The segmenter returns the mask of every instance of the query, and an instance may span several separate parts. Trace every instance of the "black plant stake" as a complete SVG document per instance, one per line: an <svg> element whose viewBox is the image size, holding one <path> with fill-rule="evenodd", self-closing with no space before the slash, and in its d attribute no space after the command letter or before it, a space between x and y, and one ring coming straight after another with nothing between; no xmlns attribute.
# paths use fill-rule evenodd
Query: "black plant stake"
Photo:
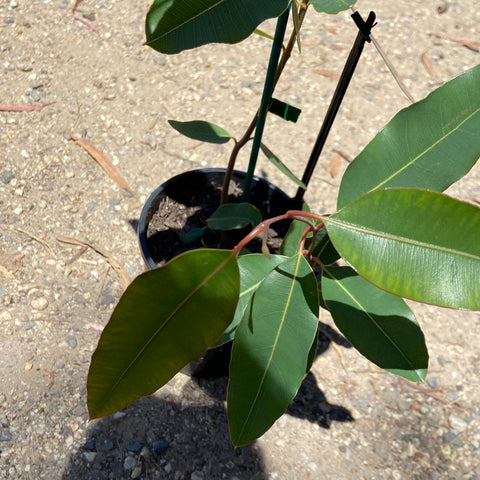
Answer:
<svg viewBox="0 0 480 480"><path fill-rule="evenodd" d="M324 120L318 135L314 146L302 178L302 182L306 185L308 185L321 153L331 128L347 89L366 42L371 42L370 35L371 30L375 25L376 14L372 11L365 22L359 13L355 12L352 17L359 30L354 44L351 50ZM303 188L299 188L294 199L294 203L299 205L302 203L305 191Z"/></svg>

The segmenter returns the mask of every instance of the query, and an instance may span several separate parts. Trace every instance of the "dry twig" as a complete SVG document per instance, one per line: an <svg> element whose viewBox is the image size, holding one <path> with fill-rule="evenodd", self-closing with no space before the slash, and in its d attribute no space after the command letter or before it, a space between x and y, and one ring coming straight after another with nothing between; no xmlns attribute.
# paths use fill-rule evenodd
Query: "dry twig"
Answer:
<svg viewBox="0 0 480 480"><path fill-rule="evenodd" d="M454 37L441 33L430 32L430 35L439 38L454 42L459 43L473 51L480 52L480 42L472 40L467 38L461 37Z"/></svg>
<svg viewBox="0 0 480 480"><path fill-rule="evenodd" d="M88 247L106 259L106 260L118 275L121 286L124 291L127 288L131 281L130 277L124 269L110 254L88 242L81 241L71 237L58 237L57 240L63 243L84 247Z"/></svg>

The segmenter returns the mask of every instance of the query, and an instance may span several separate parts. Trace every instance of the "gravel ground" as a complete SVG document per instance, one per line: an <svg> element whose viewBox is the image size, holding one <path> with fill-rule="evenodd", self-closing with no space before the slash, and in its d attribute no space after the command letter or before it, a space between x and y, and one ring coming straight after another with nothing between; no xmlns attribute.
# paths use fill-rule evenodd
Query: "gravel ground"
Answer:
<svg viewBox="0 0 480 480"><path fill-rule="evenodd" d="M121 281L109 262L113 257L132 278L143 270L134 229L144 200L155 187L170 176L192 168L225 165L229 146L198 145L175 134L165 120L207 118L239 136L258 103L268 52L268 41L258 36L234 47L214 45L168 58L144 47L143 20L149 1L84 0L72 16L73 0L3 0L0 4L0 104L49 105L39 112L0 112L0 479L226 479L230 480L327 478L338 479L480 479L480 379L479 375L480 315L412 304L424 331L431 355L430 372L426 384L414 385L380 371L361 358L336 332L327 313L321 313L322 333L319 355L294 404L264 437L248 447L234 450L229 443L224 410L225 379L196 381L181 373L160 391L107 418L89 422L86 407L86 373L98 337L122 291ZM429 35L435 33L479 41L480 12L470 2L360 0L357 7L365 16L370 8L376 11L379 25L373 30L415 98L420 99L438 85L480 62L479 53L459 43ZM346 13L331 18L310 12L304 28L302 55L296 53L277 90L277 96L304 109L296 126L272 117L267 127L266 143L300 175L356 31ZM319 212L332 211L342 169L399 108L409 105L372 45L367 46L306 198ZM112 160L130 185L133 195L121 190L69 135L82 136ZM480 170L478 166L450 192L467 201L480 203ZM292 194L295 189L262 160L257 171ZM240 168L245 166L247 154L241 157ZM77 244L65 243L65 237L76 240ZM262 27L272 32L272 21Z"/></svg>

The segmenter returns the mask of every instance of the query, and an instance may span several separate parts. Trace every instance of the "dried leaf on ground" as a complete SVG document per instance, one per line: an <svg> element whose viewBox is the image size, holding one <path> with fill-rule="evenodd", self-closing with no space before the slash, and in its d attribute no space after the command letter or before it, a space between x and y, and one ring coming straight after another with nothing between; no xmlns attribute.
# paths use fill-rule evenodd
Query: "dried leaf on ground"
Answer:
<svg viewBox="0 0 480 480"><path fill-rule="evenodd" d="M473 51L480 52L480 43L479 41L475 41L467 38L461 37L453 37L445 34L432 32L429 35L439 38L447 40L454 42L459 43Z"/></svg>
<svg viewBox="0 0 480 480"><path fill-rule="evenodd" d="M435 71L431 62L427 55L427 52L423 52L421 56L421 59L424 66L427 71L432 78L436 78L437 76L436 71Z"/></svg>
<svg viewBox="0 0 480 480"><path fill-rule="evenodd" d="M0 111L15 112L25 112L40 111L46 107L47 106L51 105L51 103L47 104L41 105L17 104L0 104Z"/></svg>
<svg viewBox="0 0 480 480"><path fill-rule="evenodd" d="M110 177L113 180L122 188L129 192L131 192L130 188L126 181L109 159L98 149L92 145L81 138L74 137L73 135L70 135L72 139L88 153L104 170Z"/></svg>
<svg viewBox="0 0 480 480"><path fill-rule="evenodd" d="M342 157L339 153L335 152L331 157L328 163L329 170L330 174L333 178L337 176L342 166Z"/></svg>
<svg viewBox="0 0 480 480"><path fill-rule="evenodd" d="M313 70L313 72L322 76L333 79L337 81L339 80L340 76L340 75L332 70L319 68L317 68Z"/></svg>

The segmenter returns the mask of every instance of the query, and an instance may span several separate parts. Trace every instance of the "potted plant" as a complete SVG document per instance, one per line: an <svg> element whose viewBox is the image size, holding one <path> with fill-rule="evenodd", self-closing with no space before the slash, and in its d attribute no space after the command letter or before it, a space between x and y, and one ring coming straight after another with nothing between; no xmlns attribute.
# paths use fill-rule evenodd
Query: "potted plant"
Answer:
<svg viewBox="0 0 480 480"><path fill-rule="evenodd" d="M88 378L88 405L91 418L111 414L142 396L153 393L208 348L233 339L227 399L228 419L232 443L239 447L261 436L287 408L311 367L315 353L319 308L327 308L339 329L359 352L381 368L415 382L423 381L427 374L428 354L423 333L412 311L401 297L452 308L480 310L480 208L440 193L467 173L480 156L480 65L439 87L425 99L399 112L347 168L338 191L337 211L330 214L313 213L306 205L261 221L231 248L200 248L182 253L161 267L142 274L133 281L119 301L93 355ZM262 2L223 2L217 11L213 0L202 2L201 8L195 2L155 0L147 17L147 38L152 46L170 53L214 41L234 42L246 37L265 18L284 14L289 1L273 0ZM271 227L284 220L292 222L277 254L268 252L267 241ZM217 210L212 219L226 230L232 214L229 206ZM311 0L315 7L326 12L333 5L347 7L355 2ZM245 248L259 236L262 253L245 253ZM293 4L297 26L306 6ZM214 127L215 135L224 135ZM247 28L243 21L252 21Z"/></svg>

